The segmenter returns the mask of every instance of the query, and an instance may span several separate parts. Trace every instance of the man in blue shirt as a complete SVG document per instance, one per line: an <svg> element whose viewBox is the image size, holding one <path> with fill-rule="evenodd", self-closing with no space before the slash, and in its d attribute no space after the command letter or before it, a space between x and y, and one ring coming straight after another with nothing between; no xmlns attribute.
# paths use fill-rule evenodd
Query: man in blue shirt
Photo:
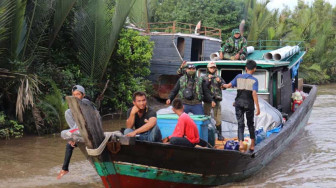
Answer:
<svg viewBox="0 0 336 188"><path fill-rule="evenodd" d="M260 115L260 110L259 106L257 93L258 89L258 80L251 75L256 71L256 62L252 60L247 60L245 69L247 74L240 74L235 77L229 84L224 84L224 88L237 87L237 95L235 99L235 106L236 116L238 123L238 139L240 143L240 151L243 151L244 130L245 126L244 119L244 115L246 112L247 125L249 130L251 141L251 145L250 150L252 151L254 150L255 140L254 116L255 105L256 107L256 115Z"/></svg>

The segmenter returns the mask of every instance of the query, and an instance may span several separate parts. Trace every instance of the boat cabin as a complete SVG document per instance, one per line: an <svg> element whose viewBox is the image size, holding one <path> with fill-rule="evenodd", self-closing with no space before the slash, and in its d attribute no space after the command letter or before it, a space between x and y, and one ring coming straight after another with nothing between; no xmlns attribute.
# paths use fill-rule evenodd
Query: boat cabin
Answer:
<svg viewBox="0 0 336 188"><path fill-rule="evenodd" d="M150 68L151 74L147 77L154 84L154 91L157 91L157 97L163 99L167 99L170 92L173 88L179 77L176 72L183 61L209 61L212 53L221 49L221 30L219 29L208 27L200 27L200 29L195 29L196 25L177 22L161 22L159 23L149 23L142 34L150 36L150 40L154 42L154 49Z"/></svg>
<svg viewBox="0 0 336 188"><path fill-rule="evenodd" d="M305 51L298 51L281 60L266 59L265 55L273 51L274 50L266 50L262 49L260 50L255 50L247 56L247 59L251 59L256 61L257 65L257 69L253 76L257 78L259 83L258 94L260 97L264 99L270 104L281 112L290 113L291 109L291 96L292 94L298 86L298 76L297 71L298 67L302 61ZM216 64L218 69L217 73L228 83L238 74L245 73L245 67L246 61L236 60L221 60L219 61L214 61ZM194 62L187 62L195 64L197 71L197 76L203 76L206 72L207 68L206 67L210 61L198 61ZM231 88L227 90L235 90L235 88Z"/></svg>
<svg viewBox="0 0 336 188"><path fill-rule="evenodd" d="M221 38L221 30L216 28L206 27L197 27L196 25L177 22L162 22L158 23L148 23L147 27L143 29L142 34L150 36L150 40L154 42L154 49L150 68L151 74L147 77L153 83L155 94L158 98L167 99L176 82L179 78L177 71L184 60L188 62L196 65L199 77L205 74L207 63L212 60L211 56L220 50L222 41ZM306 51L299 50L303 46L301 41L271 41L261 40L257 42L248 42L248 46L254 46L252 52L248 54L247 59L254 59L257 63L257 70L254 75L259 80L259 88L258 95L282 112L290 113L291 109L291 95L298 86L297 69ZM215 61L218 68L218 74L228 83L238 74L245 72L245 61L238 61L226 60L224 61ZM280 55L272 53L277 49L280 49ZM286 54L285 58L278 58ZM290 46L295 46L294 51ZM269 44L265 47L261 44Z"/></svg>

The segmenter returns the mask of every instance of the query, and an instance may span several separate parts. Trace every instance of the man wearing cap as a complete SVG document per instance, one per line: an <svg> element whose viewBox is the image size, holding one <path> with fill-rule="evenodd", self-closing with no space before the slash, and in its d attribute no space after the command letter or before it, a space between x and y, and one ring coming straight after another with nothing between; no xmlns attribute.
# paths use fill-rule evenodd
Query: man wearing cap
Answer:
<svg viewBox="0 0 336 188"><path fill-rule="evenodd" d="M174 88L171 92L166 102L169 105L174 98L178 95L178 98L182 99L182 102L184 106L184 112L188 113L190 112L194 114L196 114L203 115L204 113L202 105L203 95L203 90L204 90L202 78L198 77L196 74L196 69L195 65L191 64L187 64L186 67L186 71L184 75L178 80ZM206 92L207 95L210 92Z"/></svg>
<svg viewBox="0 0 336 188"><path fill-rule="evenodd" d="M61 133L61 137L65 139L69 139L70 140L66 145L65 157L64 160L62 168L57 177L57 179L59 179L69 172L69 165L70 161L73 151L74 148L77 147L76 142L71 139L71 135L76 132L78 132L78 126L77 126L70 109L69 109L65 111L65 117L66 121L70 128L71 129L63 130ZM84 98L85 96L85 88L80 85L75 85L72 89L72 96L76 97L84 102L91 103L89 100Z"/></svg>
<svg viewBox="0 0 336 188"><path fill-rule="evenodd" d="M247 55L247 51L246 46L247 48L247 43L246 39L242 36L241 35L239 29L233 29L232 32L232 36L226 40L225 44L222 47L220 51L220 59L231 60L245 60Z"/></svg>
<svg viewBox="0 0 336 188"><path fill-rule="evenodd" d="M205 97L204 100L204 114L210 116L210 112L213 108L214 118L216 122L216 128L218 132L218 140L224 140L224 137L222 136L221 125L221 106L220 102L222 101L222 89L225 82L222 77L221 77L216 74L217 72L217 68L215 63L213 62L209 62L207 66L207 72L205 76L203 78L204 81L206 86L210 92L210 98Z"/></svg>

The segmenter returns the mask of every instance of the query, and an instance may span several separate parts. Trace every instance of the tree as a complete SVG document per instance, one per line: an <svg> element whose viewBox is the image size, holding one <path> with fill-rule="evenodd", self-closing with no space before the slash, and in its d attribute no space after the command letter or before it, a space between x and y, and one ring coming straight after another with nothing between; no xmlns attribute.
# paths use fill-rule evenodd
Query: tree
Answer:
<svg viewBox="0 0 336 188"><path fill-rule="evenodd" d="M5 0L0 2L0 52L2 55L0 61L0 67L5 68L0 71L0 81L2 86L0 90L1 104L5 104L5 108L9 107L6 113L10 114L10 119L11 114L15 114L12 109L13 103L16 104L16 113L21 121L23 120L23 113L26 109L30 109L37 123L43 115L43 111L36 109L36 101L48 102L56 109L56 103L40 95L40 88L42 84L45 86L55 85L54 92L56 91L56 84L51 83L50 79L46 79L49 73L53 74L58 73L66 75L63 71L59 71L58 65L53 65L48 62L54 54L50 55L50 52L54 52L52 48L57 40L58 34L70 14L74 15L72 20L74 28L75 35L70 38L75 41L78 53L73 60L77 62L78 57L81 72L93 83L98 83L104 76L121 29L124 25L126 18L136 0L111 1L105 0L88 0L78 1L72 0L66 1L56 0ZM52 91L47 87L43 89L43 93ZM50 69L54 67L54 73L45 71ZM38 75L41 75L43 83L40 82ZM37 131L40 126L35 122ZM54 29L49 29L52 23ZM132 16L137 17L136 12ZM59 109L57 113L62 113ZM13 100L15 95L17 99Z"/></svg>

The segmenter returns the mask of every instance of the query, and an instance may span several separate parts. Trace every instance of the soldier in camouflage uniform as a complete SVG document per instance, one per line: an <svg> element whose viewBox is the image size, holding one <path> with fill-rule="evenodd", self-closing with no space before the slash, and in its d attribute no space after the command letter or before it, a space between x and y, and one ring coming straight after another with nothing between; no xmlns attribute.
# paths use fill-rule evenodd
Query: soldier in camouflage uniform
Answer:
<svg viewBox="0 0 336 188"><path fill-rule="evenodd" d="M188 113L190 112L194 114L203 115L204 113L202 105L203 96L205 87L203 86L204 84L202 78L197 76L196 73L196 69L194 65L192 64L188 64L185 71L184 75L178 80L174 88L171 92L166 102L166 104L170 104L173 99L177 96L181 99L184 106L184 112ZM207 90L204 94L208 95L210 94Z"/></svg>
<svg viewBox="0 0 336 188"><path fill-rule="evenodd" d="M247 51L246 46L247 48L247 43L246 39L242 36L241 35L239 29L233 29L232 32L232 36L229 38L227 40L220 50L220 59L231 60L245 60L247 55Z"/></svg>
<svg viewBox="0 0 336 188"><path fill-rule="evenodd" d="M222 101L222 89L225 82L222 77L221 77L216 74L217 70L216 64L214 62L210 62L207 66L207 73L203 78L204 81L207 88L209 89L211 98L207 99L208 98L204 98L204 114L210 116L210 112L212 108L214 113L214 118L216 122L216 128L218 132L218 140L224 140L224 137L222 136L221 121L221 106L220 102Z"/></svg>

